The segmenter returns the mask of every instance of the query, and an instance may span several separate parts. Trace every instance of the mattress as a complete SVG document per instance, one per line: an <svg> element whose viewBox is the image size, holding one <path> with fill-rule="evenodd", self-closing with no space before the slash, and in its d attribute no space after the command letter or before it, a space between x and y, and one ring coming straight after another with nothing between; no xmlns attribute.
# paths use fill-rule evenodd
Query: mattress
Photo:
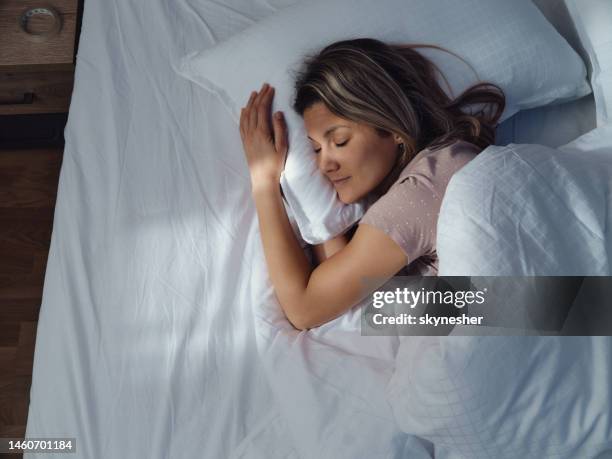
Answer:
<svg viewBox="0 0 612 459"><path fill-rule="evenodd" d="M219 100L175 74L172 64L189 52L211 46L295 0L205 0L149 1L87 0L85 4L73 95L65 135L66 141L38 327L26 437L76 437L76 458L184 458L399 457L431 457L431 444L399 430L381 388L393 370L397 342L387 339L356 339L358 317L354 311L312 333L298 333L289 327L273 300L250 194L250 184L237 127ZM506 137L512 142L521 130L520 125ZM316 410L300 412L299 407L314 406ZM560 114L560 106L548 110Z"/></svg>

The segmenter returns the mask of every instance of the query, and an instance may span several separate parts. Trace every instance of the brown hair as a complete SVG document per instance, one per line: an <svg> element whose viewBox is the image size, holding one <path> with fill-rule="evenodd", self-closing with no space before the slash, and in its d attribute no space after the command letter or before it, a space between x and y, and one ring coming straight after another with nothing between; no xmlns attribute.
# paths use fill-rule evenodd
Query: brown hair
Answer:
<svg viewBox="0 0 612 459"><path fill-rule="evenodd" d="M422 149L442 147L459 140L468 141L484 149L495 141L495 128L505 106L504 92L496 85L484 82L474 84L453 100L441 87L436 78L436 71L451 89L444 75L431 61L415 50L415 48L433 48L453 54L464 62L460 57L438 46L413 44L407 45L395 45L368 38L336 42L324 48L316 55L307 57L302 68L296 75L294 109L301 117L313 103L322 102L333 114L352 121L365 123L375 128L381 136L398 135L403 139L405 147L401 153L390 176L384 180L383 193L413 157Z"/></svg>

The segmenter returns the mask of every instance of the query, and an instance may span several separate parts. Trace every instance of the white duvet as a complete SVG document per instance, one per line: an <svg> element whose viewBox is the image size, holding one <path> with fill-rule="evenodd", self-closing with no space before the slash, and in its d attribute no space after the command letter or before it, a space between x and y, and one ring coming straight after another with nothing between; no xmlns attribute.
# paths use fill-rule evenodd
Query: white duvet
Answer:
<svg viewBox="0 0 612 459"><path fill-rule="evenodd" d="M86 1L72 101L37 336L27 432L28 437L76 437L76 458L368 458L431 457L432 444L411 434L439 441L435 457L457 457L463 450L432 434L425 417L417 430L409 421L415 413L389 397L390 382L404 394L412 394L413 382L396 370L411 368L397 359L408 344L416 353L419 342L388 337L361 337L358 308L319 329L298 334L283 318L269 283L250 192L248 173L235 123L218 100L174 73L170 62L194 50L212 45L292 1L247 1L180 0L175 2L94 0ZM608 377L607 353L602 351L600 375ZM527 379L511 387L516 391L534 382ZM571 388L580 394L579 379Z"/></svg>
<svg viewBox="0 0 612 459"><path fill-rule="evenodd" d="M440 258L439 275L541 275L590 275L594 276L611 275L612 237L609 230L612 226L612 125L606 125L590 132L562 147L555 149L540 145L519 145L495 146L487 148L450 180L442 206L438 226L437 250Z"/></svg>

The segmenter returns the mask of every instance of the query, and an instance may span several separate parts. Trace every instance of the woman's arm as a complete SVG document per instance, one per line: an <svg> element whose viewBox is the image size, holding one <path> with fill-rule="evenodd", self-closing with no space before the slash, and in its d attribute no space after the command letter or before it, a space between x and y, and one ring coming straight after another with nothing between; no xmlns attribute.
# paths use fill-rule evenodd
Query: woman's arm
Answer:
<svg viewBox="0 0 612 459"><path fill-rule="evenodd" d="M295 328L302 330L312 328L332 320L346 311L399 271L406 264L406 257L402 249L385 233L368 225L360 225L349 243L338 250L313 270L312 269L294 234L285 211L277 183L254 187L253 194L256 205L265 257L273 286L278 299L288 319Z"/></svg>
<svg viewBox="0 0 612 459"><path fill-rule="evenodd" d="M319 265L311 274L305 291L302 298L303 302L299 307L299 316L301 328L313 328L336 318L373 292L405 266L407 258L400 246L381 230L368 225L359 225L353 237L345 247Z"/></svg>
<svg viewBox="0 0 612 459"><path fill-rule="evenodd" d="M313 250L317 264L317 265L323 262L344 248L348 243L349 239L346 234L342 234L321 244L314 245Z"/></svg>
<svg viewBox="0 0 612 459"><path fill-rule="evenodd" d="M289 321L298 328L296 319L312 268L293 231L285 210L277 181L273 182L260 182L252 186L252 193L257 211L262 242L269 273L277 297Z"/></svg>
<svg viewBox="0 0 612 459"><path fill-rule="evenodd" d="M278 183L287 149L287 134L283 119L275 117L271 129L269 119L273 90L265 85L259 93L252 93L246 108L241 111L240 130L251 176L253 197L256 206L264 252L271 280L280 303L289 321L298 329L307 329L329 321L346 311L396 273L406 262L406 257L401 248L385 233L367 225L360 225L349 243L320 264L316 269L312 269L293 232L283 204ZM363 283L364 278L371 281L367 288Z"/></svg>

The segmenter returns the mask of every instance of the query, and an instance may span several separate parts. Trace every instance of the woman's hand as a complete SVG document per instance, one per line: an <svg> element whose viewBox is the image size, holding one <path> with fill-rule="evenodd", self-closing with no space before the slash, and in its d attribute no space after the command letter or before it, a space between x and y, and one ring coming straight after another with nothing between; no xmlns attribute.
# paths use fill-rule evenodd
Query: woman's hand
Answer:
<svg viewBox="0 0 612 459"><path fill-rule="evenodd" d="M259 93L253 90L246 106L241 110L240 121L240 132L253 186L274 184L274 186L278 186L281 173L283 169L288 148L288 139L286 126L282 112L277 112L270 123L270 115L274 89L266 83L262 87Z"/></svg>

